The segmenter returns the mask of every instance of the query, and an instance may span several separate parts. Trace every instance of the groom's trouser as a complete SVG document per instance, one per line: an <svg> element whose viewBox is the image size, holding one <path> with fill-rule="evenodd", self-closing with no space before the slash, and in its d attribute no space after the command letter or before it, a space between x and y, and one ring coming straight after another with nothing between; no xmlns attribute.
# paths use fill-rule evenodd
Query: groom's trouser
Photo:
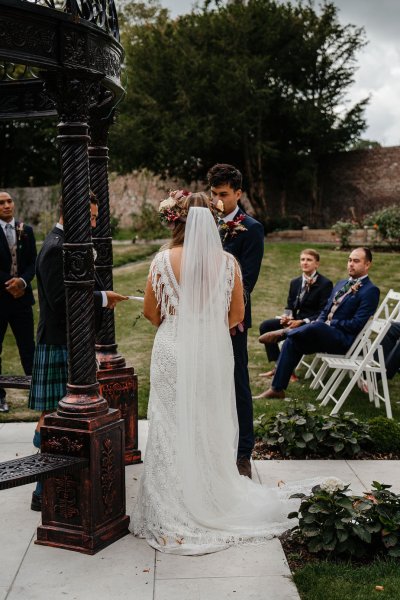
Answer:
<svg viewBox="0 0 400 600"><path fill-rule="evenodd" d="M254 444L253 415L253 410L252 397L250 389L248 369L247 334L247 330L241 332L236 329L236 335L231 336L234 356L234 374L237 412L238 416L239 430L238 456L245 456L250 459Z"/></svg>
<svg viewBox="0 0 400 600"><path fill-rule="evenodd" d="M305 354L311 354L319 352L327 352L331 354L345 354L350 346L353 340L343 334L341 331L322 322L313 322L288 332L286 340L282 348L279 359L276 366L276 371L272 383L273 389L278 391L285 390L289 383L291 375L304 353Z"/></svg>

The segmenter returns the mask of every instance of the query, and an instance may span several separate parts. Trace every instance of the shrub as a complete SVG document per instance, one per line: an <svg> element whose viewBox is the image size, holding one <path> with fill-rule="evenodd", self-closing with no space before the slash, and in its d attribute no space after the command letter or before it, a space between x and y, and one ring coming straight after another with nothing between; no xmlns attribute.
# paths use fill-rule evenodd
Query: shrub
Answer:
<svg viewBox="0 0 400 600"><path fill-rule="evenodd" d="M299 518L299 524L292 529L299 541L305 544L310 552L315 553L321 552L331 555L360 557L368 553L379 553L384 552L391 556L400 557L400 496L389 491L391 486L373 482L372 491L361 496L352 496L348 494L349 486L337 479L332 478L313 488L309 496L294 493L293 498L301 498L301 503L298 511L289 514L289 518Z"/></svg>
<svg viewBox="0 0 400 600"><path fill-rule="evenodd" d="M396 205L392 205L367 215L364 220L364 225L373 226L384 241L391 243L400 244L400 207Z"/></svg>
<svg viewBox="0 0 400 600"><path fill-rule="evenodd" d="M340 245L340 248L348 248L350 244L350 238L351 234L354 229L354 224L351 222L338 220L332 227L333 232L339 237L338 241Z"/></svg>
<svg viewBox="0 0 400 600"><path fill-rule="evenodd" d="M364 448L370 444L369 427L367 423L360 421L354 417L353 413L346 412L342 415L324 416L317 414L311 414L316 411L314 406L310 404L306 408L290 407L284 412L279 412L276 416L268 417L261 415L255 422L255 435L272 448L276 448L285 456L301 457L306 456L354 457Z"/></svg>
<svg viewBox="0 0 400 600"><path fill-rule="evenodd" d="M165 238L170 237L168 230L161 224L158 210L147 202L143 202L140 213L132 215L132 224L133 238L152 239Z"/></svg>
<svg viewBox="0 0 400 600"><path fill-rule="evenodd" d="M396 421L383 416L373 418L368 421L369 427L369 432L371 439L371 444L374 451L385 453L387 452L400 453L400 424Z"/></svg>

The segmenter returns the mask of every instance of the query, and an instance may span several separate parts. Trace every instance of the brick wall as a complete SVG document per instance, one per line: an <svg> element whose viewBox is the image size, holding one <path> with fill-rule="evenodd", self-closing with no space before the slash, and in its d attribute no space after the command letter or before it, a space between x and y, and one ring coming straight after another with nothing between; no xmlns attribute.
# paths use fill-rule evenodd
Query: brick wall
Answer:
<svg viewBox="0 0 400 600"><path fill-rule="evenodd" d="M271 218L292 217L301 225L311 225L315 227L329 227L339 219L350 219L354 217L362 221L363 215L383 206L400 202L400 146L338 153L327 157L322 161L320 169L320 179L321 201L317 207L311 205L310 199L295 189L289 190L285 199L284 215L282 212L282 196L272 181L268 187L270 212ZM183 184L173 180L164 180L146 171L141 171L123 176L110 175L110 203L112 216L119 217L121 227L129 227L131 223L131 214L139 211L142 203L148 201L156 206L169 189L175 189ZM27 222L40 225L44 230L48 229L48 222L52 222L56 219L59 190L58 186L44 188L17 188L10 190L16 200L18 216ZM202 188L201 184L192 186L193 190Z"/></svg>

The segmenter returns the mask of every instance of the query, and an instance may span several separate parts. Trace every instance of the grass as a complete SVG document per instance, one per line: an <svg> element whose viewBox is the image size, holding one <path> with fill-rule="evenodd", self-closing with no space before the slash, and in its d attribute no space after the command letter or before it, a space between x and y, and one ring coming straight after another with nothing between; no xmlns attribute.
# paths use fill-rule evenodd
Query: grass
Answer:
<svg viewBox="0 0 400 600"><path fill-rule="evenodd" d="M263 262L258 282L252 296L253 327L249 331L249 369L252 391L254 395L262 391L268 383L257 375L273 366L267 362L264 347L258 343L258 325L264 319L279 314L285 306L289 282L298 272L298 257L305 244L295 243L266 244ZM119 304L116 310L116 338L120 351L134 368L139 378L139 414L142 418L146 416L149 387L149 370L152 344L155 330L141 315L142 305L132 301ZM114 264L121 266L114 270L114 289L122 294L138 295L144 289L151 257L158 248L154 243L142 244L114 245ZM400 274L397 254L375 253L371 278L381 289L381 298L391 288L400 290ZM330 246L316 245L321 254L321 272L335 282L346 275L347 253L334 250ZM357 387L343 406L363 419L385 414L383 406L377 410ZM33 420L37 418L37 414L26 409L26 393L13 389L9 393L11 412L0 416L0 421L11 420ZM3 352L3 372L17 374L22 373L14 340L8 329ZM309 389L309 383L300 378L299 382L290 384L287 396L302 404L314 401L318 392ZM274 400L270 401L258 400L253 402L255 417L261 413L274 414L287 406L287 401ZM400 377L396 377L389 383L394 418L400 421ZM317 408L321 412L326 413L329 406L324 409ZM35 323L38 318L36 305Z"/></svg>
<svg viewBox="0 0 400 600"><path fill-rule="evenodd" d="M380 594L387 600L398 600L400 596L400 585L399 562L394 559L381 559L369 564L360 566L349 563L334 563L326 561L320 561L306 566L294 574L294 580L302 600L365 600ZM376 586L384 586L382 591L376 590Z"/></svg>

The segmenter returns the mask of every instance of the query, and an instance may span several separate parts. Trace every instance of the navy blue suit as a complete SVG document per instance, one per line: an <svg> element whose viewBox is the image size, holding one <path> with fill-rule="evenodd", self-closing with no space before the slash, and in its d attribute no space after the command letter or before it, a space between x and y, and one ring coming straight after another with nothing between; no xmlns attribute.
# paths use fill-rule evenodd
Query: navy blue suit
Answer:
<svg viewBox="0 0 400 600"><path fill-rule="evenodd" d="M286 308L292 310L294 320L302 320L307 318L311 321L316 320L323 309L332 291L333 285L331 281L322 275L318 273L316 281L305 294L301 298L301 291L304 277L300 276L291 280L288 295ZM263 321L260 325L260 336L264 333L281 329L282 325L279 319L273 318ZM265 345L269 362L276 362L280 354L278 343Z"/></svg>
<svg viewBox="0 0 400 600"><path fill-rule="evenodd" d="M355 293L351 293L344 297L333 316L329 326L326 322L336 293L343 287L347 280L339 281L334 288L328 302L316 321L293 330L289 331L278 361L275 375L272 382L273 389L279 391L287 388L291 374L303 355L319 352L327 352L335 354L345 354L358 334L362 329L368 320L375 312L379 302L379 289L367 277L361 280L362 285Z"/></svg>
<svg viewBox="0 0 400 600"><path fill-rule="evenodd" d="M23 278L27 285L24 295L16 299L5 289L5 283L12 278L11 272L11 255L6 237L0 225L0 358L4 337L9 324L16 339L22 365L25 373L29 376L32 372L34 349L34 327L32 305L35 303L30 283L35 274L36 248L34 233L30 226L24 225L22 231L17 234L17 276ZM5 390L0 387L0 400L5 397ZM17 230L20 223L15 220ZM0 373L1 371L1 357L0 359Z"/></svg>
<svg viewBox="0 0 400 600"><path fill-rule="evenodd" d="M264 230L260 223L239 209L235 219L240 215L245 215L242 225L246 228L246 231L239 231L236 236L228 235L223 242L223 249L235 256L241 266L246 304L244 322L245 327L243 333L236 329L236 334L231 336L235 363L235 371L234 369L236 401L239 426L239 433L238 456L245 456L250 458L254 443L253 418L253 410L248 371L247 334L247 330L251 325L251 293L257 281L260 270L264 248Z"/></svg>

